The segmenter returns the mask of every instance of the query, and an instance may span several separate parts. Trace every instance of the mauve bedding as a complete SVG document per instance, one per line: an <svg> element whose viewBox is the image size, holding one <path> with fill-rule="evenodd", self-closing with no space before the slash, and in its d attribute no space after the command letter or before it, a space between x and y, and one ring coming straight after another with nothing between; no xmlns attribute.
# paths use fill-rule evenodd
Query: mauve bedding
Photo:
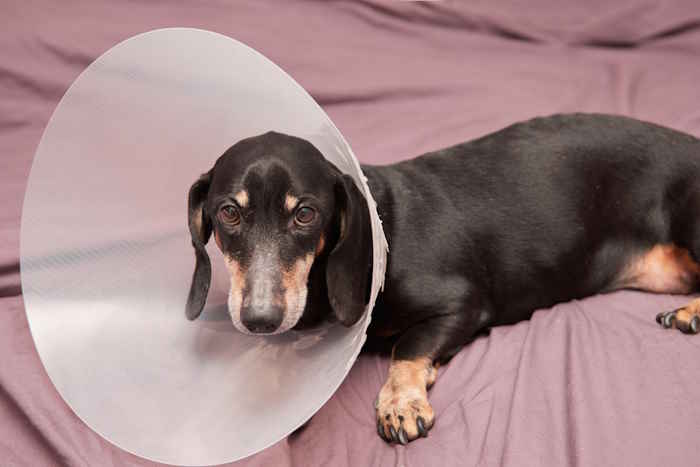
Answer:
<svg viewBox="0 0 700 467"><path fill-rule="evenodd" d="M364 163L387 163L469 139L522 119L559 112L592 111L619 113L659 123L700 136L700 3L693 1L492 1L412 3L309 1L244 2L204 1L59 2L15 0L0 4L0 200L0 428L0 465L140 466L153 464L118 449L91 431L71 412L50 383L32 343L22 303L18 263L21 204L32 157L51 112L71 82L98 55L130 35L159 27L188 26L218 31L252 46L280 65L318 99ZM476 465L695 466L700 458L700 405L696 402L700 391L700 338L663 330L653 321L656 313L683 304L688 298L625 291L562 304L536 313L530 321L499 328L465 348L441 372L430 395L438 420L429 437L404 446L389 446L376 436L373 402L386 374L388 359L362 355L336 394L302 430L236 466Z"/></svg>

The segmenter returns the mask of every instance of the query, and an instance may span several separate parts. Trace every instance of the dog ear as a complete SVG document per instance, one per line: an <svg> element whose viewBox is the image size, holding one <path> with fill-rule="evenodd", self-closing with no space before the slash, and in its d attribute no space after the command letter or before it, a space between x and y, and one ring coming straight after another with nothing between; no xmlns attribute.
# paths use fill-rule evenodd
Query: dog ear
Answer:
<svg viewBox="0 0 700 467"><path fill-rule="evenodd" d="M211 171L201 176L191 187L188 196L188 217L189 229L195 253L196 262L186 306L186 315L189 320L195 320L200 314L205 304L211 280L211 262L205 247L212 233L212 224L205 206L211 178Z"/></svg>
<svg viewBox="0 0 700 467"><path fill-rule="evenodd" d="M339 225L339 237L327 260L326 277L329 301L338 319L346 326L351 326L362 316L367 304L367 292L372 262L372 239L370 219L367 202L349 175L340 176L335 186L336 208Z"/></svg>

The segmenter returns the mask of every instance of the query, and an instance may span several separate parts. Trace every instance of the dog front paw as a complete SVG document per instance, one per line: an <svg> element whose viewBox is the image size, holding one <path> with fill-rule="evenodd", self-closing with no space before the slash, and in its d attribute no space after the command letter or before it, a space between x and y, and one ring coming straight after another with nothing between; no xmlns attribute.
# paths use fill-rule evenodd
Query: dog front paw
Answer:
<svg viewBox="0 0 700 467"><path fill-rule="evenodd" d="M380 392L376 405L378 435L388 442L397 442L404 445L420 436L427 437L428 432L434 423L434 411L428 400L424 389L422 394L414 387L407 387L391 388L386 383Z"/></svg>
<svg viewBox="0 0 700 467"><path fill-rule="evenodd" d="M404 445L420 436L427 437L428 431L432 428L435 418L434 411L427 398L427 386L434 381L435 369L430 365L427 370L424 362L417 365L413 362L392 363L389 378L381 389L375 404L377 419L377 430L380 437L388 442L397 442Z"/></svg>

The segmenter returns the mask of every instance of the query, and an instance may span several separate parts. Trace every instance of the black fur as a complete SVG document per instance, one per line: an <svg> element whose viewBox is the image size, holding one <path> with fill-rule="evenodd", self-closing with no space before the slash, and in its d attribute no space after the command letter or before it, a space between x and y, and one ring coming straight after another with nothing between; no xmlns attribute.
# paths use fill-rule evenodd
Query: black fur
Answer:
<svg viewBox="0 0 700 467"><path fill-rule="evenodd" d="M341 223L343 227L339 238L328 258L326 269L326 281L329 293L330 302L339 321L348 326L354 324L362 315L366 307L367 289L369 285L370 271L369 266L372 260L372 234L368 209L366 201L350 176L344 175L338 179L335 190L336 198L336 208L342 219Z"/></svg>
<svg viewBox="0 0 700 467"><path fill-rule="evenodd" d="M212 233L212 226L210 218L206 212L204 204L209 189L210 179L210 173L206 173L194 183L188 193L188 224L194 250L196 263L186 306L186 317L192 321L200 315L205 303L211 280L211 263L205 247Z"/></svg>
<svg viewBox="0 0 700 467"><path fill-rule="evenodd" d="M390 335L396 360L424 356L436 359L448 357L487 327L526 320L535 309L625 286L618 281L620 272L637 255L658 244L672 243L688 250L695 261L700 260L700 141L690 135L629 118L597 114L572 114L533 119L465 143L388 166L363 166L390 246L385 285L375 307L369 334L383 340ZM270 133L235 144L216 164L206 212L216 212L215 196L235 192L252 167L273 162L280 165L284 177L259 181L265 186L290 185L313 191L322 200L325 223L321 230L328 239L324 254L318 257L309 276L309 298L302 323L313 322L332 304L338 319L348 325L359 319L368 287L367 272L372 260L369 219L363 199L352 181L324 160L308 142L276 133ZM195 272L193 288L203 286L208 264L202 259L202 273ZM249 248L260 239L253 234L249 241L234 248L223 242L231 252ZM347 239L340 230L339 215L346 215ZM292 257L309 249L287 249Z"/></svg>
<svg viewBox="0 0 700 467"><path fill-rule="evenodd" d="M242 269L250 268L256 251L265 251L271 259L264 273L247 273L242 295L250 298L254 280L272 281L270 303L283 303L282 271L291 269L296 261L314 253L315 259L308 275L306 308L296 328L317 324L331 309L342 324L350 325L357 321L366 307L365 293L371 266L372 246L370 221L366 202L350 177L342 174L310 143L302 139L274 132L242 140L230 147L216 162L213 168L192 185L189 196L189 225L196 257L196 263L186 310L188 319L196 319L204 306L211 276L210 260L204 247L213 229L221 251L235 260ZM294 213L286 211L285 202L288 193L298 197L300 205L312 207L317 214L315 221L303 227L294 223ZM234 206L241 216L241 222L235 226L225 222L220 213L226 206ZM244 190L249 198L249 206L240 206L234 196ZM197 227L197 215L202 212L201 231ZM256 315L256 310L246 308L242 313ZM257 315L270 314L270 310L258 310Z"/></svg>
<svg viewBox="0 0 700 467"><path fill-rule="evenodd" d="M385 288L375 308L369 334L396 333L395 359L408 359L417 356L446 357L489 326L513 323L529 318L535 309L619 288L618 274L633 257L659 243L672 243L689 250L694 260L700 260L700 142L690 135L628 118L605 115L574 114L539 118L517 124L478 139L386 167L363 166L390 246Z"/></svg>

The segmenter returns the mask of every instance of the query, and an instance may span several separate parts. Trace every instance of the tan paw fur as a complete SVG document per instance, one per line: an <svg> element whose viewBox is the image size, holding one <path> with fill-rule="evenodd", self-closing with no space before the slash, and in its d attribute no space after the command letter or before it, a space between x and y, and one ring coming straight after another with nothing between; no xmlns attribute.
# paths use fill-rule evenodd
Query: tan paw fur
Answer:
<svg viewBox="0 0 700 467"><path fill-rule="evenodd" d="M422 435L427 435L427 431L434 425L434 412L427 398L427 388L435 382L437 371L429 358L422 357L414 360L400 360L392 362L387 380L381 389L375 405L376 409L378 428L380 434L384 433L383 439L396 441L404 444Z"/></svg>

